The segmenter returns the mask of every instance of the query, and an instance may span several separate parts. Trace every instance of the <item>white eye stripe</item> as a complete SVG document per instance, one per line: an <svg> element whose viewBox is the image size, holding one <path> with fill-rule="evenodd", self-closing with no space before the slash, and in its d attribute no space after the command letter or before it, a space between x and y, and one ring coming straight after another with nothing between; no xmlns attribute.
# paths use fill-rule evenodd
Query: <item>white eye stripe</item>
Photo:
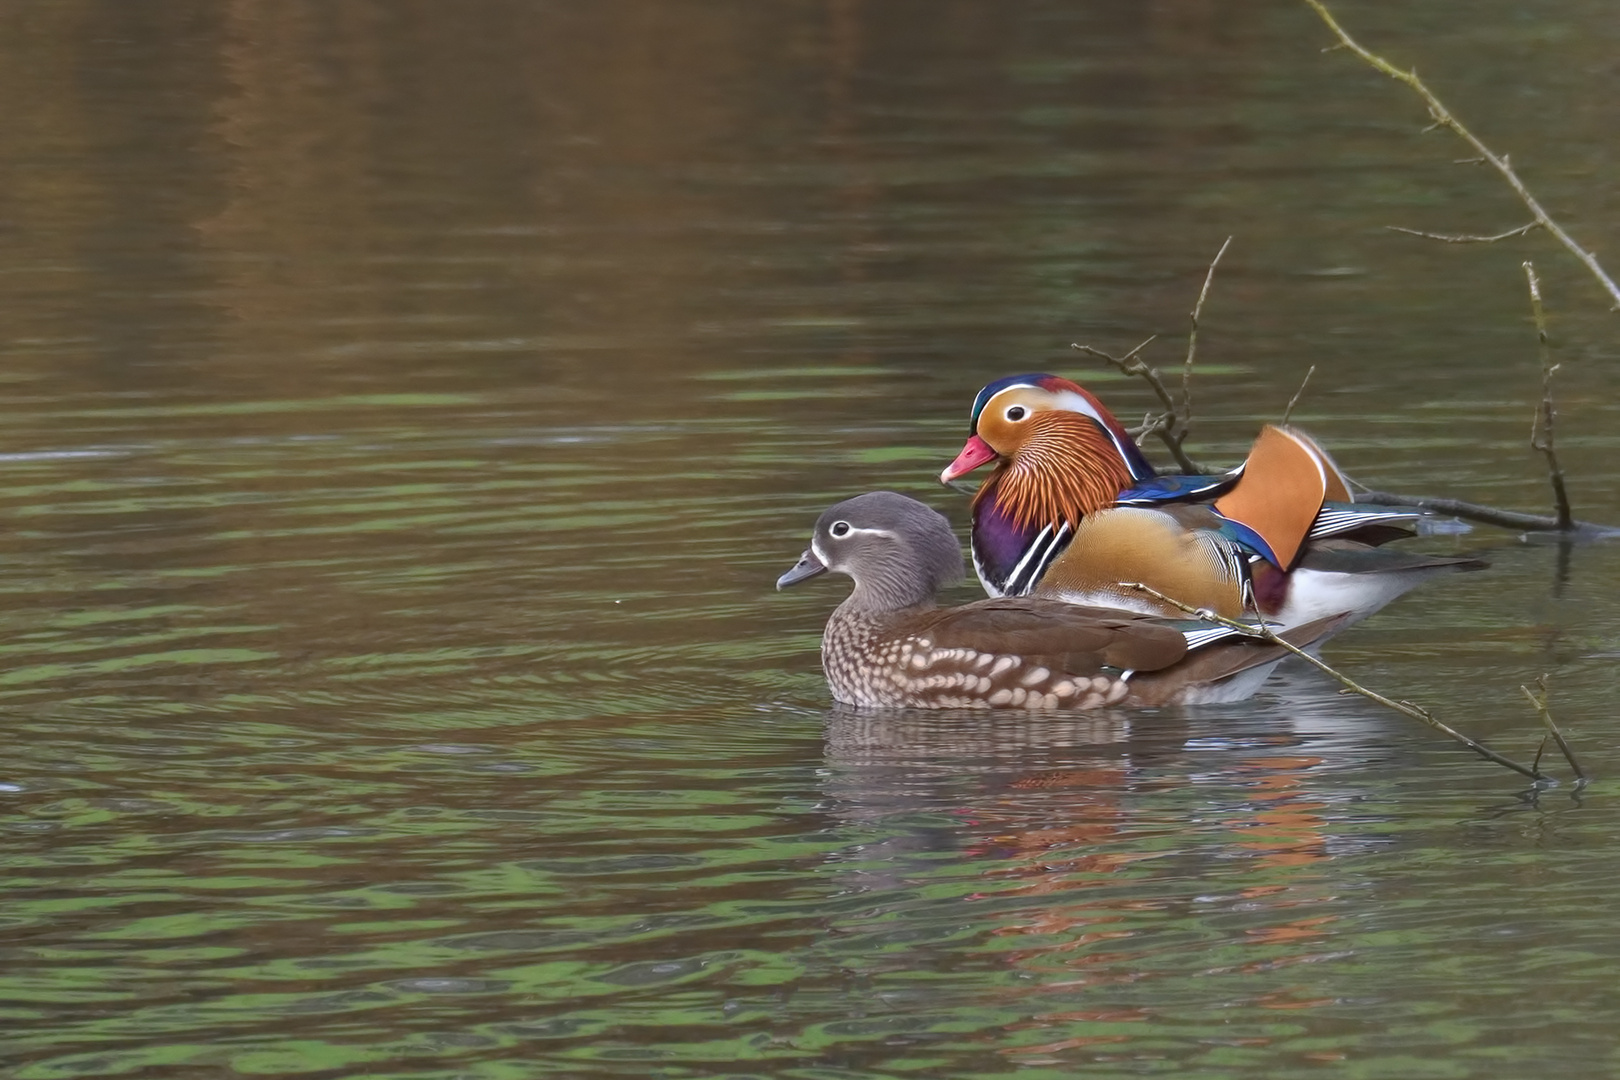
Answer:
<svg viewBox="0 0 1620 1080"><path fill-rule="evenodd" d="M1093 419L1107 429L1107 425L1102 416L1092 404L1084 397L1072 391L1062 390L1054 393L1054 397L1060 402L1060 407L1068 411L1079 412Z"/></svg>
<svg viewBox="0 0 1620 1080"><path fill-rule="evenodd" d="M879 536L899 540L898 534L890 530L875 528L865 528L851 525L847 522L840 521L834 523L848 526L848 532L835 538L841 542L847 540L856 535ZM837 560L829 556L820 543L822 536L818 533L811 537L810 550L824 566L832 568ZM830 527L827 533L832 533Z"/></svg>
<svg viewBox="0 0 1620 1080"><path fill-rule="evenodd" d="M897 539L898 535L890 530L877 528L853 526L846 522L835 522L828 532L838 539L846 539L854 535L880 536ZM842 533L836 531L839 525L846 526L846 531Z"/></svg>

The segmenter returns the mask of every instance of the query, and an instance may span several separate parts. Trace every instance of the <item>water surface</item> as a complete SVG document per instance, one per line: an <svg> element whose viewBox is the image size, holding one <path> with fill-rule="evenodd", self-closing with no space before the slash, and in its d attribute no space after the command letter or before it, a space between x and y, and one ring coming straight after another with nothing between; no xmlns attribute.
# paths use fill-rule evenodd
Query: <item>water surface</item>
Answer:
<svg viewBox="0 0 1620 1080"><path fill-rule="evenodd" d="M0 721L10 752L0 764L0 1062L19 1080L112 1076L531 1077L1408 1076L1599 1075L1616 1069L1613 785L1620 547L1536 545L1488 528L1424 542L1494 563L1405 601L1333 643L1330 660L1523 758L1540 738L1518 684L1549 672L1556 708L1597 783L1542 792L1303 670L1242 705L1060 721L863 714L830 708L814 650L837 583L772 592L825 504L877 486L913 493L962 520L966 502L931 480L959 447L972 394L992 376L1040 368L1078 376L1134 421L1152 398L1066 347L1077 341L1179 365L1188 313L1213 251L1234 235L1205 311L1194 396L1198 453L1228 463L1318 365L1296 416L1368 484L1543 509L1546 478L1525 443L1539 376L1520 262L1536 260L1555 325L1564 458L1580 516L1620 524L1614 325L1594 284L1543 236L1462 249L1391 234L1384 225L1496 233L1524 211L1396 86L1355 64L1301 5L1187 2L1110 5L939 0L576 4L57 0L0 14L0 175L0 512ZM1618 24L1597 0L1541 7L1440 1L1340 11L1358 35L1421 72L1595 250L1620 251Z"/></svg>

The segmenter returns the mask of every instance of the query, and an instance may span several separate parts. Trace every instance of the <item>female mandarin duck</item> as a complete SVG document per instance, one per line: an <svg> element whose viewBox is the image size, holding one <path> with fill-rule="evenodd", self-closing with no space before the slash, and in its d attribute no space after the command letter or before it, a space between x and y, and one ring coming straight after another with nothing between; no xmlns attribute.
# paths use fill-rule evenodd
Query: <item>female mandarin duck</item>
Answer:
<svg viewBox="0 0 1620 1080"><path fill-rule="evenodd" d="M1346 612L1345 625L1365 617L1437 573L1484 568L1482 561L1382 551L1376 545L1413 533L1418 511L1354 503L1346 479L1326 453L1300 431L1267 425L1243 465L1225 474L1210 476L1157 475L1118 420L1090 392L1062 377L1032 373L991 382L974 399L967 445L940 476L947 483L990 461L998 463L973 500L972 551L979 578L991 596L1035 596L1157 614L1174 611L1124 584L1140 582L1189 605L1236 617L1254 609L1285 629Z"/></svg>
<svg viewBox="0 0 1620 1080"><path fill-rule="evenodd" d="M1034 598L988 599L950 609L935 606L937 590L962 579L963 551L944 516L914 500L892 492L873 492L836 504L818 518L810 545L795 566L777 580L779 590L830 570L853 577L854 589L829 618L822 641L823 667L834 698L849 705L907 708L1091 709L1114 704L1139 706L1234 701L1250 696L1286 653L1280 647L1203 621L1166 619ZM1336 630L1344 619L1336 616L1301 627L1285 636L1301 648Z"/></svg>

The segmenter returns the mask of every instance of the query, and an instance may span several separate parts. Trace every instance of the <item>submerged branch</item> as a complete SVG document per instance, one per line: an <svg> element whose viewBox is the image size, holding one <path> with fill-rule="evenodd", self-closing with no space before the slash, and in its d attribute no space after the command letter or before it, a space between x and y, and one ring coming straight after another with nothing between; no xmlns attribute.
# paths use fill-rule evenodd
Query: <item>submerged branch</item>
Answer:
<svg viewBox="0 0 1620 1080"><path fill-rule="evenodd" d="M1620 529L1574 519L1565 529L1556 517L1511 511L1452 498L1408 495L1371 489L1357 484L1356 501L1426 509L1485 524L1534 532L1563 532L1573 538L1590 540L1620 537Z"/></svg>
<svg viewBox="0 0 1620 1080"><path fill-rule="evenodd" d="M1473 751L1482 757L1540 784L1557 782L1533 766L1526 766L1497 752L1452 728L1423 708L1408 701L1396 701L1361 685L1317 657L1285 640L1263 623L1247 624L1181 602L1141 583L1124 583L1125 587L1146 593L1196 618L1223 626L1249 637L1267 641L1306 661L1350 691L1401 714L1418 721Z"/></svg>
<svg viewBox="0 0 1620 1080"><path fill-rule="evenodd" d="M1479 159L1495 168L1532 214L1536 225L1547 230L1563 246L1586 266L1612 300L1612 310L1620 311L1620 288L1607 273L1594 255L1578 243L1545 211L1516 174L1507 155L1498 155L1486 146L1454 116L1413 71L1403 71L1381 57L1367 50L1348 35L1321 0L1305 0L1337 37L1339 45L1348 49L1376 70L1407 85L1423 100L1433 120L1431 127L1443 127L1450 130L1470 146Z"/></svg>

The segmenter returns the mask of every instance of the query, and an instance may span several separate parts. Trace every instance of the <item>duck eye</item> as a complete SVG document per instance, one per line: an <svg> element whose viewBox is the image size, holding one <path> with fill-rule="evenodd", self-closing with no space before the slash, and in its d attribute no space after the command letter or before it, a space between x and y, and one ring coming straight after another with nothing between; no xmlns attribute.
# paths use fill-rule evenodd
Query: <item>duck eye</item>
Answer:
<svg viewBox="0 0 1620 1080"><path fill-rule="evenodd" d="M837 521L830 527L829 531L832 536L840 538L845 536L850 532L851 526L845 521Z"/></svg>
<svg viewBox="0 0 1620 1080"><path fill-rule="evenodd" d="M1027 411L1023 406L1015 405L1008 408L1005 413L1005 417L1009 421L1015 422L1020 421L1026 417Z"/></svg>

